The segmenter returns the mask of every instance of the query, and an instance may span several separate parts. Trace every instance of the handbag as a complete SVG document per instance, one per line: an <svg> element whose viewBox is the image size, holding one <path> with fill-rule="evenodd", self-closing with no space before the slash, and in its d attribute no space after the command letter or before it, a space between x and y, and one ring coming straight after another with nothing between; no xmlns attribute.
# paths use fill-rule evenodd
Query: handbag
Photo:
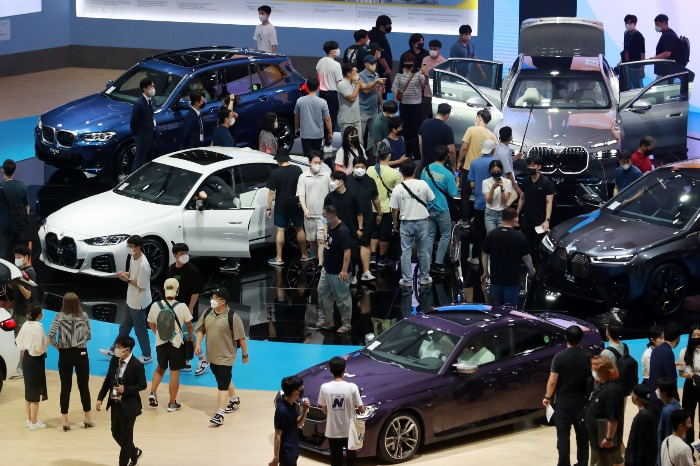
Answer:
<svg viewBox="0 0 700 466"><path fill-rule="evenodd" d="M406 84L401 91L397 91L394 99L400 102L402 101L403 95L407 88L410 83L416 74L417 73L412 73L411 77L409 79Z"/></svg>
<svg viewBox="0 0 700 466"><path fill-rule="evenodd" d="M459 205L452 196L449 196L447 192L440 187L435 180L428 166L425 167L427 173L434 185L446 199L450 215L451 221L457 221L461 219L460 209Z"/></svg>
<svg viewBox="0 0 700 466"><path fill-rule="evenodd" d="M184 339L184 332L182 332L182 326L180 322L174 309L166 299L162 302L165 302L173 313L174 317L183 337L183 343L181 347L183 351L185 360L188 361L194 359L194 340Z"/></svg>
<svg viewBox="0 0 700 466"><path fill-rule="evenodd" d="M349 427L348 443L347 448L349 450L358 450L362 448L365 434L365 421L354 416L352 420Z"/></svg>

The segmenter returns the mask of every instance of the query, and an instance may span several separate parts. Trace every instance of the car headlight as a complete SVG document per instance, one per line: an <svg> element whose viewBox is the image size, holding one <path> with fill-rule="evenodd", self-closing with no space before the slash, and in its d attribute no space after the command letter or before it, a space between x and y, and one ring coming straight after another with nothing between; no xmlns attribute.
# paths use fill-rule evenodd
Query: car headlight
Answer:
<svg viewBox="0 0 700 466"><path fill-rule="evenodd" d="M362 414L357 413L357 418L365 420L371 418L376 412L378 408L378 406L374 405L366 405L365 408L365 412Z"/></svg>
<svg viewBox="0 0 700 466"><path fill-rule="evenodd" d="M591 263L598 264L606 264L623 265L627 264L633 260L637 256L633 254L629 254L627 255L622 255L600 256L591 256L590 259Z"/></svg>
<svg viewBox="0 0 700 466"><path fill-rule="evenodd" d="M83 141L90 142L103 142L107 141L116 136L116 132L96 132L92 133L86 133L81 135L80 137Z"/></svg>
<svg viewBox="0 0 700 466"><path fill-rule="evenodd" d="M117 235L113 235L90 238L82 241L91 246L106 246L115 245L120 243L128 239L130 235L122 234Z"/></svg>
<svg viewBox="0 0 700 466"><path fill-rule="evenodd" d="M542 245L548 250L553 253L555 249L555 246L551 239L549 235L545 235L542 241Z"/></svg>

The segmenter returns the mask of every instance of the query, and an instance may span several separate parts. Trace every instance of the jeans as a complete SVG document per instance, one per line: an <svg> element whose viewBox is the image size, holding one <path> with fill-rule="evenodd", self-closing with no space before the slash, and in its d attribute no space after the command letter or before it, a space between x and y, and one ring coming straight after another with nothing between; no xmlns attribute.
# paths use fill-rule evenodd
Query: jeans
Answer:
<svg viewBox="0 0 700 466"><path fill-rule="evenodd" d="M363 129L362 140L365 144L362 146L366 148L366 152L368 156L374 154L376 144L373 137L372 130L375 119L377 116L377 114L371 115L361 114L361 122ZM371 165L373 161L371 161L370 164Z"/></svg>
<svg viewBox="0 0 700 466"><path fill-rule="evenodd" d="M428 229L428 218L419 220L402 220L400 226L400 235L402 252L401 257L401 267L402 277L405 282L412 283L412 275L411 260L413 244L416 243L420 270L420 281L429 281L430 255Z"/></svg>
<svg viewBox="0 0 700 466"><path fill-rule="evenodd" d="M72 380L74 367L76 375L78 387L83 411L88 413L91 409L91 405L89 385L89 360L86 348L67 348L59 350L58 367L61 385L60 398L60 404L61 414L68 414L70 395L72 388Z"/></svg>
<svg viewBox="0 0 700 466"><path fill-rule="evenodd" d="M491 282L491 292L490 296L492 305L510 305L517 308L520 288L519 286L510 286L496 285Z"/></svg>
<svg viewBox="0 0 700 466"><path fill-rule="evenodd" d="M433 262L438 265L443 265L445 254L449 245L450 238L451 220L449 211L442 212L433 210L429 211L430 219L428 233L428 246L431 253L435 240L437 229L439 229L440 237L435 258Z"/></svg>
<svg viewBox="0 0 700 466"><path fill-rule="evenodd" d="M322 150L323 138L315 139L301 139L301 140L303 155L308 157L310 151L315 150L320 151Z"/></svg>
<svg viewBox="0 0 700 466"><path fill-rule="evenodd" d="M129 335L133 327L142 353L143 357L151 357L151 351L150 342L146 320L148 309L134 309L126 305L126 311L119 328L119 336L125 335ZM115 348L112 345L112 350Z"/></svg>
<svg viewBox="0 0 700 466"><path fill-rule="evenodd" d="M491 231L500 227L502 223L502 211L494 210L490 209L487 207L485 211L485 216L484 220L485 230L487 234Z"/></svg>
<svg viewBox="0 0 700 466"><path fill-rule="evenodd" d="M333 317L334 301L338 308L341 318L341 324L350 326L352 313L352 305L349 284L349 279L345 281L340 280L339 275L329 274L323 268L317 288L318 296L318 320L328 324L333 323Z"/></svg>
<svg viewBox="0 0 700 466"><path fill-rule="evenodd" d="M581 466L587 466L589 457L589 451L586 432L584 424L577 422L576 418L582 409L584 404L574 404L565 406L558 402L555 408L554 420L557 436L558 461L557 466L570 466L570 430L573 425L576 439L577 457L577 464Z"/></svg>

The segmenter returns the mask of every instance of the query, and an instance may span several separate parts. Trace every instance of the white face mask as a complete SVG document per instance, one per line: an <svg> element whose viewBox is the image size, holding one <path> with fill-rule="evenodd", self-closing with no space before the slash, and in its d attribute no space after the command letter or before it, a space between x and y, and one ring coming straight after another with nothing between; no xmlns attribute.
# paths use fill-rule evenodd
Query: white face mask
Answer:
<svg viewBox="0 0 700 466"><path fill-rule="evenodd" d="M216 308L220 305L218 301L214 299L212 299L211 298L210 303L211 308Z"/></svg>
<svg viewBox="0 0 700 466"><path fill-rule="evenodd" d="M188 263L190 258L189 254L187 254L180 256L178 259L179 262L184 265Z"/></svg>
<svg viewBox="0 0 700 466"><path fill-rule="evenodd" d="M360 177L364 176L366 173L366 169L364 168L354 168L353 172L355 176Z"/></svg>
<svg viewBox="0 0 700 466"><path fill-rule="evenodd" d="M329 184L330 191L335 191L338 187L339 186L337 182L335 181L331 181Z"/></svg>
<svg viewBox="0 0 700 466"><path fill-rule="evenodd" d="M330 52L335 56L338 56L340 53L340 49L335 49Z"/></svg>
<svg viewBox="0 0 700 466"><path fill-rule="evenodd" d="M625 27L626 30L629 31L633 31L635 28L636 27L632 24L626 24Z"/></svg>
<svg viewBox="0 0 700 466"><path fill-rule="evenodd" d="M657 388L655 391L655 393L658 399L661 399L661 393L659 389Z"/></svg>
<svg viewBox="0 0 700 466"><path fill-rule="evenodd" d="M320 172L321 168L321 165L319 164L312 164L310 167L312 172L315 173L316 173Z"/></svg>
<svg viewBox="0 0 700 466"><path fill-rule="evenodd" d="M124 348L115 348L114 351L114 355L119 358L121 359L124 356L125 350Z"/></svg>
<svg viewBox="0 0 700 466"><path fill-rule="evenodd" d="M658 32L662 32L662 28L659 26L655 26L655 31Z"/></svg>
<svg viewBox="0 0 700 466"><path fill-rule="evenodd" d="M152 97L154 97L156 93L155 89L153 88L149 88L147 91L149 96Z"/></svg>
<svg viewBox="0 0 700 466"><path fill-rule="evenodd" d="M631 165L632 164L621 164L622 169L626 171L626 170L630 170L629 169Z"/></svg>
<svg viewBox="0 0 700 466"><path fill-rule="evenodd" d="M22 258L16 258L15 257L14 262L16 266L16 267L20 268L24 266L24 259Z"/></svg>
<svg viewBox="0 0 700 466"><path fill-rule="evenodd" d="M596 371L592 370L592 376L594 379L594 380L598 381L599 379L598 373Z"/></svg>
<svg viewBox="0 0 700 466"><path fill-rule="evenodd" d="M265 22L267 19L268 18L267 15L260 14L259 16L259 20L262 22Z"/></svg>
<svg viewBox="0 0 700 466"><path fill-rule="evenodd" d="M135 248L129 247L128 248L128 253L133 256L135 253Z"/></svg>
<svg viewBox="0 0 700 466"><path fill-rule="evenodd" d="M432 57L437 57L438 55L438 51L433 50L429 50L429 55Z"/></svg>

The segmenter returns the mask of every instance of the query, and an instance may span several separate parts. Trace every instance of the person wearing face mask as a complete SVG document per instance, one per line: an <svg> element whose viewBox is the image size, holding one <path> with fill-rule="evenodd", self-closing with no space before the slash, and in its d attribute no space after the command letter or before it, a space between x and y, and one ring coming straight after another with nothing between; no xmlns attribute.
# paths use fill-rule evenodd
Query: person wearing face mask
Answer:
<svg viewBox="0 0 700 466"><path fill-rule="evenodd" d="M631 155L631 163L640 170L642 174L646 173L653 170L653 166L649 157L652 155L655 147L655 139L648 135L641 138L638 149Z"/></svg>
<svg viewBox="0 0 700 466"><path fill-rule="evenodd" d="M391 118L397 117L398 109L398 105L396 101L392 100L387 100L382 105L382 111L376 118L373 123L371 128L372 134L372 138L374 141L374 148L376 153L382 141L390 135L391 131L388 123Z"/></svg>
<svg viewBox="0 0 700 466"><path fill-rule="evenodd" d="M664 341L663 335L664 337L663 329L656 325L652 325L648 331L648 340L647 347L643 353L641 358L642 372L642 384L649 384L650 362L651 354L654 348Z"/></svg>
<svg viewBox="0 0 700 466"><path fill-rule="evenodd" d="M655 466L657 454L657 433L659 425L659 414L652 404L651 393L647 385L639 384L632 388L631 401L639 410L632 422L624 454L625 466Z"/></svg>
<svg viewBox="0 0 700 466"><path fill-rule="evenodd" d="M488 168L491 176L482 181L481 189L486 201L485 215L484 219L485 229L487 234L491 231L501 226L501 214L504 209L509 206L517 199L517 195L511 182L508 178L503 177L503 166L500 161L494 159L489 164Z"/></svg>
<svg viewBox="0 0 700 466"><path fill-rule="evenodd" d="M481 156L472 162L467 179L470 186L470 190L474 191L474 206L472 228L473 228L471 258L467 259L470 264L478 266L481 253L480 253L483 240L486 234L485 225L486 198L483 189L483 181L493 178L490 170L491 162L494 160L492 156L496 147L496 143L492 139L487 139L483 141L481 148Z"/></svg>
<svg viewBox="0 0 700 466"><path fill-rule="evenodd" d="M258 150L260 151L274 156L277 153L278 145L275 135L278 125L277 117L276 113L268 112L263 117L261 124L261 130L259 136L259 143Z"/></svg>
<svg viewBox="0 0 700 466"><path fill-rule="evenodd" d="M367 48L370 42L369 41L368 31L361 29L354 32L354 37L355 43L344 50L343 55L343 63L350 63L358 68L362 67L364 57L369 53Z"/></svg>
<svg viewBox="0 0 700 466"><path fill-rule="evenodd" d="M684 409L673 411L670 416L670 425L673 430L672 434L663 440L659 454L661 461L658 466L694 466L698 465L694 457L695 449L684 441L693 421L691 413Z"/></svg>
<svg viewBox="0 0 700 466"><path fill-rule="evenodd" d="M345 130L349 127L353 127L358 134L362 134L362 123L361 123L359 94L362 88L365 87L374 89L380 83L376 81L367 85L359 78L356 67L351 64L342 64L343 79L337 84L337 94L339 101L338 122L341 134L345 134Z"/></svg>
<svg viewBox="0 0 700 466"><path fill-rule="evenodd" d="M278 42L275 27L270 23L269 18L271 11L271 7L267 5L262 5L258 10L260 23L256 26L253 38L255 41L257 50L272 53L277 53Z"/></svg>
<svg viewBox="0 0 700 466"><path fill-rule="evenodd" d="M15 337L17 337L28 317L28 310L36 300L36 294L37 290L36 285L32 286L25 283L9 283L7 286L14 290L13 309L13 316L16 326L14 330ZM28 276L32 283L36 284L36 273L31 264L31 251L28 246L22 244L14 247L14 263L22 272ZM24 352L20 347L20 359L15 373L9 378L16 379L23 377L22 362Z"/></svg>
<svg viewBox="0 0 700 466"><path fill-rule="evenodd" d="M382 103L382 99L380 89L385 80L380 78L376 71L377 65L377 61L374 55L366 55L363 60L364 70L358 74L364 85L359 95L359 99L361 123L363 130L361 137L364 147L366 147L370 160L373 156L376 145L374 137L373 126L378 114L378 110ZM378 81L380 84L370 88L373 83Z"/></svg>
<svg viewBox="0 0 700 466"><path fill-rule="evenodd" d="M673 29L670 28L668 23L669 19L667 15L663 14L659 14L654 18L655 27L655 31L662 34L661 35L656 47L655 56L649 58L652 59L669 59L678 61L678 57L674 55L679 46L680 39ZM668 67L663 65L654 65L655 73L659 76L668 74Z"/></svg>
<svg viewBox="0 0 700 466"><path fill-rule="evenodd" d="M631 155L629 151L623 150L618 156L619 165L616 169L614 178L615 182L613 195L617 195L622 190L642 176L641 170L632 164Z"/></svg>
<svg viewBox="0 0 700 466"><path fill-rule="evenodd" d="M422 60L421 66L425 66L426 71L429 73L435 67L447 61L447 59L441 55L442 42L436 39L434 39L429 42L429 47L428 56L424 57ZM423 119L428 119L433 117L432 108L432 90L430 85L425 85L423 88L423 98L422 107Z"/></svg>
<svg viewBox="0 0 700 466"><path fill-rule="evenodd" d="M360 200L356 191L350 191L347 186L348 176L342 171L334 171L331 175L331 180L329 185L330 191L324 200L323 206L333 206L336 208L338 217L350 231L353 268L350 269L350 285L356 284L357 280L355 272L355 267L359 267L360 263L358 244L358 240L364 237L364 227L363 210L360 204Z"/></svg>
<svg viewBox="0 0 700 466"><path fill-rule="evenodd" d="M230 130L231 125L235 122L234 112L228 108L221 108L217 114L218 124L213 134L212 146L229 147L234 147L234 142Z"/></svg>
<svg viewBox="0 0 700 466"><path fill-rule="evenodd" d="M365 157L365 152L360 142L358 132L354 126L345 127L343 134L343 143L336 153L335 160L335 171L342 171L349 175L353 174L354 158L361 156Z"/></svg>
<svg viewBox="0 0 700 466"><path fill-rule="evenodd" d="M418 61L412 53L408 52L401 56L401 64L402 72L395 77L392 87L392 91L397 101L401 95L399 106L400 115L404 123L403 130L403 136L406 142L406 153L407 157L416 160L420 158L420 153L418 141L418 130L422 121L422 102L423 86L428 83L428 74L425 67L421 67L419 72L413 72L414 64Z"/></svg>
<svg viewBox="0 0 700 466"><path fill-rule="evenodd" d="M471 41L472 35L472 29L470 25L461 25L459 29L459 39L454 43L450 49L450 58L459 58L476 59L478 58L475 53L475 44ZM476 67L480 72L482 79L486 79L486 75L480 65L477 64ZM467 79L471 73L471 65L468 65L467 72Z"/></svg>
<svg viewBox="0 0 700 466"><path fill-rule="evenodd" d="M677 377L675 362L675 358L673 350L679 343L681 334L681 326L675 322L670 322L663 328L663 342L659 344L653 349L650 357L648 385L653 391L658 387L658 381L662 378L671 378L674 382L674 390L676 386L675 382ZM660 409L662 403L657 397L653 397L655 402Z"/></svg>
<svg viewBox="0 0 700 466"><path fill-rule="evenodd" d="M45 369L45 360L49 342L42 324L43 312L41 305L36 303L31 305L27 312L28 321L24 325L16 337L15 341L22 354L21 362L24 373L25 396L27 420L27 428L31 431L47 428L45 424L38 420L39 403L48 399Z"/></svg>
<svg viewBox="0 0 700 466"><path fill-rule="evenodd" d="M127 335L119 335L114 342L114 355L111 359L104 381L97 397L96 410L101 411L104 398L109 396L106 409L111 411L111 429L113 438L120 447L119 466L136 465L143 454L142 450L134 445L134 427L136 419L142 412L142 404L139 392L147 389L147 384L144 365L137 358L133 357L134 339Z"/></svg>
<svg viewBox="0 0 700 466"><path fill-rule="evenodd" d="M521 186L521 193L517 208L520 218L521 230L528 240L536 267L539 262L539 245L544 235L549 231L555 190L554 186L548 178L540 173L543 162L542 157L537 155L528 157L527 162L527 174ZM544 230L541 234L535 230L540 227Z"/></svg>
<svg viewBox="0 0 700 466"><path fill-rule="evenodd" d="M424 36L419 33L415 33L410 36L408 41L409 49L404 53L410 53L414 55L415 59L414 65L412 71L417 73L421 68L424 59L429 57L429 52L425 49Z"/></svg>
<svg viewBox="0 0 700 466"><path fill-rule="evenodd" d="M625 29L623 40L623 49L620 54L621 56L621 63L641 61L645 59L645 40L643 35L636 29L637 19L636 15L629 14L624 17ZM643 88L642 81L644 77L644 71L641 66L635 67L630 66L628 74L630 89Z"/></svg>
<svg viewBox="0 0 700 466"><path fill-rule="evenodd" d="M436 116L422 122L418 131L419 143L419 147L421 155L421 167L425 167L433 163L436 148L440 146L446 146L449 152L449 156L447 160L447 167L452 168L456 167L456 152L454 142L454 133L451 127L446 123L450 117L452 107L448 104L443 102L438 105Z"/></svg>
<svg viewBox="0 0 700 466"><path fill-rule="evenodd" d="M153 141L156 124L154 113L155 103L153 99L156 93L153 80L149 78L143 78L140 83L141 94L133 107L130 122L130 129L135 141L135 150L131 168L133 172L147 163L151 160L150 153Z"/></svg>
<svg viewBox="0 0 700 466"><path fill-rule="evenodd" d="M202 355L202 343L206 334L206 352L212 372L216 379L218 391L218 411L209 421L218 427L224 423L224 413L233 413L240 405L240 398L236 396L235 389L232 379L232 369L240 346L243 364L247 364L249 360L247 341L243 325L239 315L228 307L230 295L226 289L220 288L213 292L210 302L210 307L203 315L196 327L197 336L195 346L195 354Z"/></svg>
<svg viewBox="0 0 700 466"><path fill-rule="evenodd" d="M310 405L308 398L302 398L301 403L301 415L297 411L297 401L304 396L303 380L297 376L290 376L282 379L281 386L283 395L276 405L274 420L275 433L273 445L274 457L268 466L296 466L299 453L299 431L304 424Z"/></svg>
<svg viewBox="0 0 700 466"><path fill-rule="evenodd" d="M339 107L339 102L337 92L337 85L343 78L343 74L340 63L336 59L340 53L339 46L336 41L328 41L323 44L323 49L326 55L318 61L316 67L319 83L319 89L318 96L327 102L331 120L332 131L336 130ZM329 135L325 134L324 139L329 141Z"/></svg>
<svg viewBox="0 0 700 466"><path fill-rule="evenodd" d="M307 80L307 86L309 94L300 98L296 101L294 113L295 115L295 133L300 135L303 155L307 156L313 150L322 151L324 131L328 138L328 145L332 143L333 132L332 127L332 123L327 102L323 99L316 95L319 87L319 81L317 77L313 76Z"/></svg>
<svg viewBox="0 0 700 466"><path fill-rule="evenodd" d="M620 451L623 435L621 423L624 417L624 398L622 386L619 382L619 372L607 355L598 355L591 358L592 375L597 384L587 401L584 414L584 421L590 445L590 465L611 466L624 463Z"/></svg>
<svg viewBox="0 0 700 466"><path fill-rule="evenodd" d="M376 278L370 273L370 263L371 255L370 246L375 228L381 223L382 217L382 212L377 185L374 179L367 175L367 168L368 162L364 156L357 156L354 161L354 166L352 174L347 179L347 189L356 195L359 203L362 214L363 223L361 227L362 234L358 239L358 243L360 247L360 259L362 270L361 281L371 281Z"/></svg>
<svg viewBox="0 0 700 466"><path fill-rule="evenodd" d="M128 283L126 299L126 308L119 329L119 335L129 335L133 328L135 332L141 349L142 355L139 359L144 365L152 362L150 341L146 324L146 316L148 307L152 302L150 286L151 269L148 260L142 251L143 239L137 235L132 235L127 240L127 247L131 258L129 266L130 270L126 272L118 272L117 277L121 280ZM100 353L110 356L114 354L113 347L107 350L101 348Z"/></svg>
<svg viewBox="0 0 700 466"><path fill-rule="evenodd" d="M296 194L304 214L304 226L306 237L311 242L311 251L319 259L319 266L323 266L323 248L319 248L319 242L323 243L325 238L323 225L321 220L322 216L323 203L326 197L330 192L330 172L323 162L323 154L319 151L311 151L308 155L310 164L309 169L303 172L297 182Z"/></svg>
<svg viewBox="0 0 700 466"><path fill-rule="evenodd" d="M658 380L658 386L655 392L656 398L663 403L660 415L657 436L657 451L660 452L662 443L668 436L672 434L674 429L671 424L671 413L678 410L683 409L678 400L678 395L675 377L674 378L668 377L663 377ZM657 455L657 464L662 465L661 458Z"/></svg>
<svg viewBox="0 0 700 466"><path fill-rule="evenodd" d="M376 18L375 26L369 32L370 44L377 44L382 50L381 56L378 60L379 65L378 70L379 76L387 79L386 87L391 87L391 82L393 63L393 58L391 46L386 36L392 31L392 21L390 17L386 15L381 15ZM386 99L385 94L382 98Z"/></svg>
<svg viewBox="0 0 700 466"><path fill-rule="evenodd" d="M182 128L180 148L185 149L197 148L204 146L205 138L204 124L201 113L206 104L206 100L203 94L197 91L193 91L189 96L191 107L185 115Z"/></svg>
<svg viewBox="0 0 700 466"><path fill-rule="evenodd" d="M377 153L378 163L368 169L368 175L374 180L377 188L381 209L374 208L377 215L378 226L372 231L370 265L375 265L380 268L384 268L392 265L392 262L387 256L389 249L389 244L392 234L392 218L390 204L390 199L394 188L402 181L400 173L390 166L391 154L391 149L387 146L379 146Z"/></svg>
<svg viewBox="0 0 700 466"><path fill-rule="evenodd" d="M681 350L677 363L679 376L684 379L682 402L682 407L690 412L693 421L690 428L688 429L686 441L689 444L695 441L694 422L697 405L700 404L700 324L693 324L691 327L687 347Z"/></svg>

